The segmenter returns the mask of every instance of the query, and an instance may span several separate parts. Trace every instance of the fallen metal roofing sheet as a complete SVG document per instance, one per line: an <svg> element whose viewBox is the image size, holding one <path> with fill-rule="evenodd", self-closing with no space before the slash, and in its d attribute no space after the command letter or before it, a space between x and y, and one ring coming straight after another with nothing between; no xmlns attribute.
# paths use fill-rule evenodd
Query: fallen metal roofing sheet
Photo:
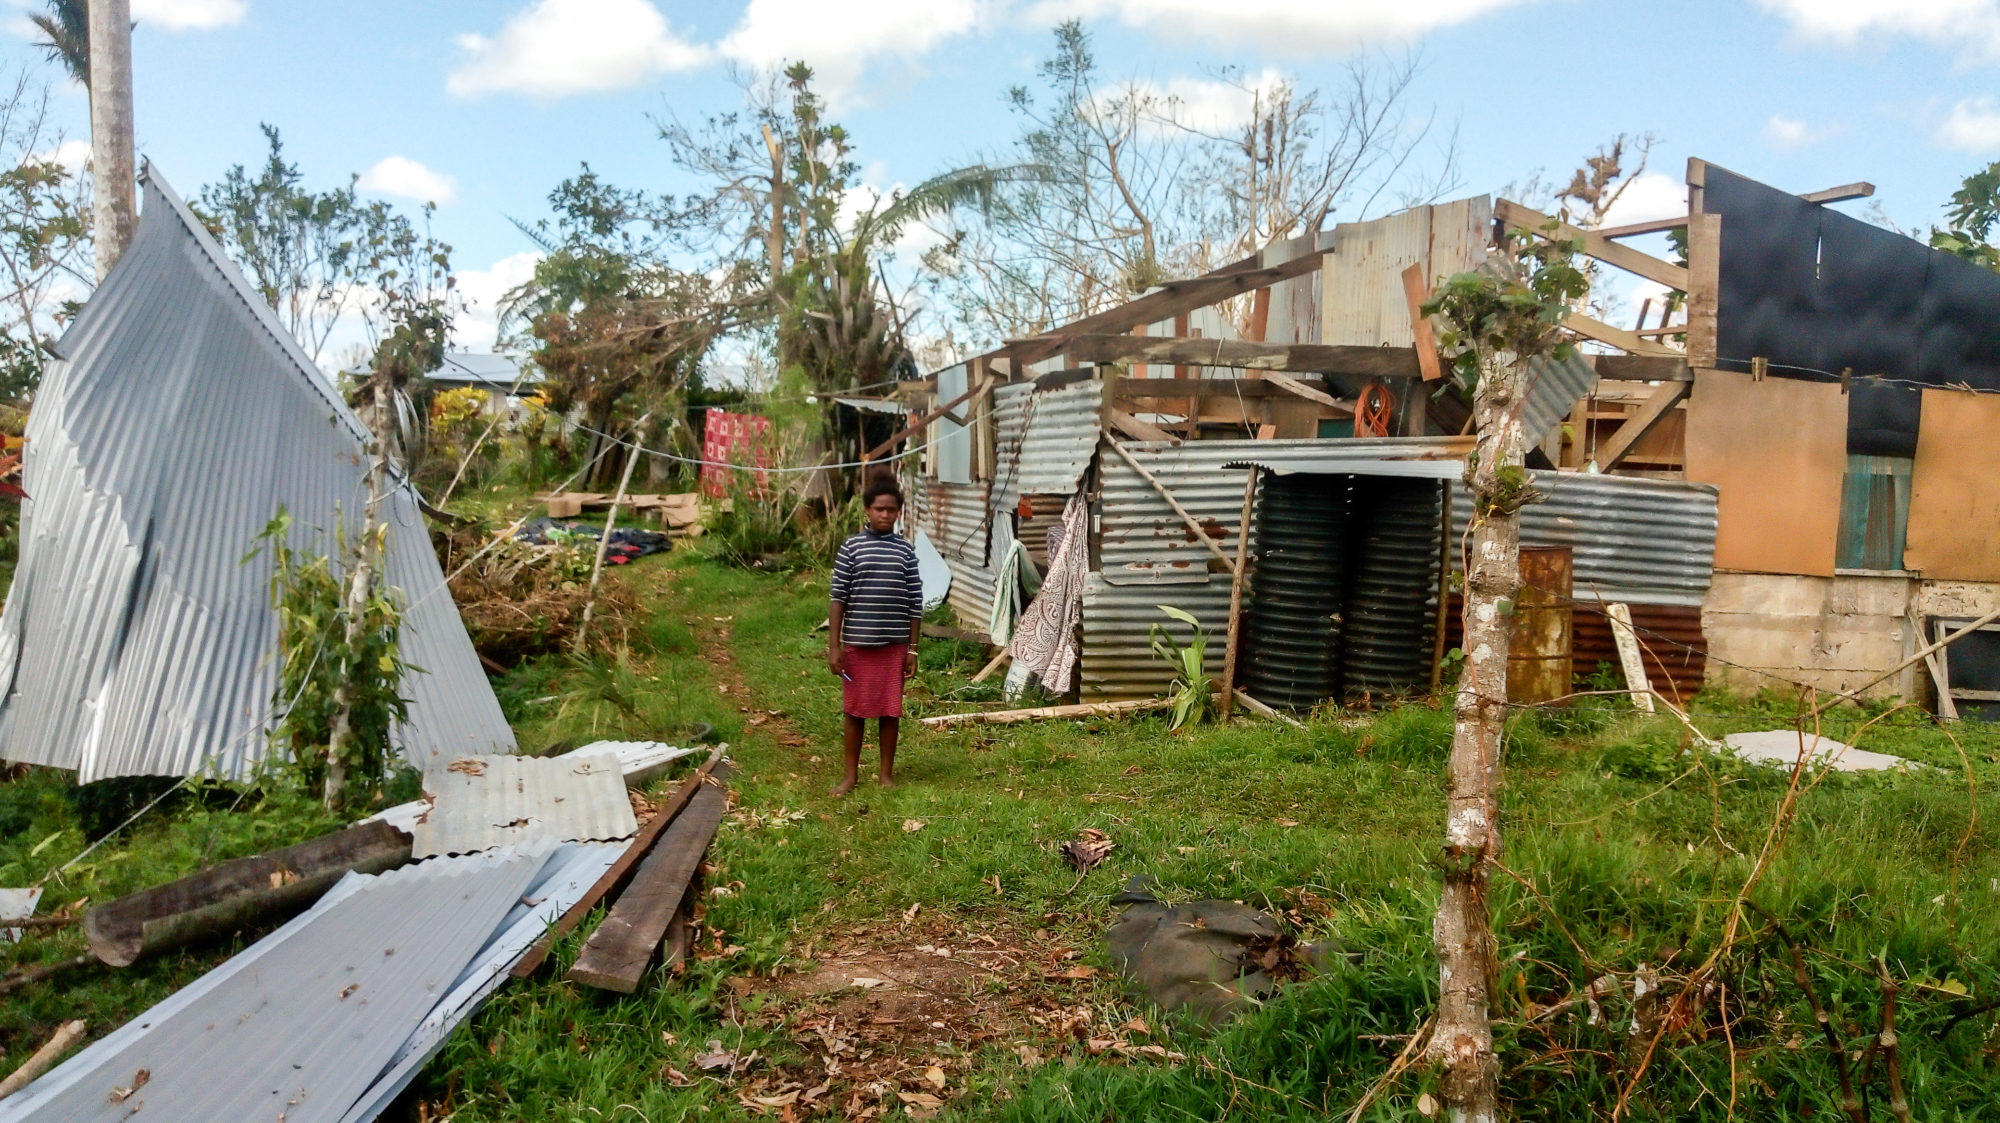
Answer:
<svg viewBox="0 0 2000 1123"><path fill-rule="evenodd" d="M995 490L1004 494L1031 494L1067 496L1073 493L1095 455L1101 428L1104 382L1093 380L1033 393L1026 406L1018 464L1010 477L1004 462L995 469L1007 482L996 484Z"/></svg>
<svg viewBox="0 0 2000 1123"><path fill-rule="evenodd" d="M413 832L412 856L419 859L445 854L465 854L532 842L606 841L630 837L638 827L617 757L609 753L545 758L514 756L465 756L424 775L424 786L431 805L417 820Z"/></svg>
<svg viewBox="0 0 2000 1123"><path fill-rule="evenodd" d="M267 751L277 680L277 617L269 601L272 563L255 538L282 507L293 517L292 545L305 551L326 550L341 517L357 518L365 503L367 432L158 173L148 172L144 212L131 245L65 334L38 394L28 429L18 568L0 616L0 756L13 761L76 769L81 782L126 774L246 776ZM410 713L395 740L419 768L463 754L512 750L514 739L453 605L412 491L398 486L383 505L389 533L384 580L404 597L402 652L412 669L401 685Z"/></svg>
<svg viewBox="0 0 2000 1123"><path fill-rule="evenodd" d="M616 758L619 770L629 788L635 776L656 774L674 761L693 754L695 750L656 742L597 741L550 759L567 760L608 753ZM362 821L381 820L403 831L414 835L419 820L431 807L430 799L419 799L388 808Z"/></svg>
<svg viewBox="0 0 2000 1123"><path fill-rule="evenodd" d="M1712 485L1634 477L1539 470L1529 472L1540 498L1521 509L1521 545L1573 547L1574 595L1578 600L1688 606L1700 606L1713 576L1717 491ZM1472 506L1463 487L1452 488L1454 541L1462 541ZM1454 571L1463 569L1459 551L1454 550Z"/></svg>
<svg viewBox="0 0 2000 1123"><path fill-rule="evenodd" d="M1597 384L1599 377L1589 355L1573 350L1566 359L1558 360L1548 356L1541 356L1531 361L1528 368L1528 381L1522 413L1523 430L1529 445L1538 445L1561 423L1566 420L1575 407Z"/></svg>
<svg viewBox="0 0 2000 1123"><path fill-rule="evenodd" d="M0 1105L0 1121L119 1121L132 1117L184 1120L282 1120L286 1123L338 1123L396 1061L403 1048L518 908L526 890L548 864L548 855L501 851L462 858L433 860L377 875L349 875L309 911L91 1046Z"/></svg>

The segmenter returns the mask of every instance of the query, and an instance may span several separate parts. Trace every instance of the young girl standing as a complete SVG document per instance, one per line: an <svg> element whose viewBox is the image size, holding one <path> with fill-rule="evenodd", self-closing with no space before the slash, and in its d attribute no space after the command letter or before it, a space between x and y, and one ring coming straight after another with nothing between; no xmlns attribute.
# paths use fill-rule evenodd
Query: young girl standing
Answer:
<svg viewBox="0 0 2000 1123"><path fill-rule="evenodd" d="M914 673L922 610L922 588L915 551L911 543L893 532L903 506L901 493L894 481L883 478L864 489L865 527L845 541L838 551L833 570L829 624L828 666L843 682L844 740L844 777L831 793L837 797L851 791L858 781L860 753L867 720L877 719L880 750L879 781L884 788L892 784L905 678Z"/></svg>

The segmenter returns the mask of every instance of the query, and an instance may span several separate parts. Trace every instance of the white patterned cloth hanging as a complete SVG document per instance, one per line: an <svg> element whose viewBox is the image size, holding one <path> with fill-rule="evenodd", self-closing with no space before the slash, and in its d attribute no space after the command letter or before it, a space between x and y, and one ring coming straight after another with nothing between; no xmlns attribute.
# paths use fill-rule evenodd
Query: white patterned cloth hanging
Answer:
<svg viewBox="0 0 2000 1123"><path fill-rule="evenodd" d="M1009 649L1014 660L1005 682L1009 698L1019 694L1031 677L1039 680L1046 691L1058 695L1068 693L1079 654L1077 631L1080 620L1083 590L1088 570L1087 505L1080 490L1066 502L1059 540L1052 529L1050 537L1058 543L1051 552L1041 589L1019 618Z"/></svg>

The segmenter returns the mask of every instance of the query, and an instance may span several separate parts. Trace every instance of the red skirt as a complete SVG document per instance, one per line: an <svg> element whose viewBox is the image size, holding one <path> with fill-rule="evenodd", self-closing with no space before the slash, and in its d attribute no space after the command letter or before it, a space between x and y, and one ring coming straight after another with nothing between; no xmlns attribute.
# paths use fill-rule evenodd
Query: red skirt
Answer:
<svg viewBox="0 0 2000 1123"><path fill-rule="evenodd" d="M879 646L843 646L845 677L843 685L843 711L847 716L863 718L901 718L904 680L903 669L908 646L904 643Z"/></svg>

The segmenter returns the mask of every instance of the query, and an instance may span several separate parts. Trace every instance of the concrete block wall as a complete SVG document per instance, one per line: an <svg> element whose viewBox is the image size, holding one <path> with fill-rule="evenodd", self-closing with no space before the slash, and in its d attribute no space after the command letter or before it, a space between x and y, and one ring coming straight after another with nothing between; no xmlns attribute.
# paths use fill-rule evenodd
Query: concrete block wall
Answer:
<svg viewBox="0 0 2000 1123"><path fill-rule="evenodd" d="M1747 693L1764 688L1791 689L1772 675L1834 691L1852 690L1915 651L1917 637L1907 612L1919 599L1920 580L1910 575L1838 575L1830 578L1717 571L1704 602L1701 622L1708 644L1707 682ZM1912 667L1869 689L1867 696L1928 699L1928 685Z"/></svg>

